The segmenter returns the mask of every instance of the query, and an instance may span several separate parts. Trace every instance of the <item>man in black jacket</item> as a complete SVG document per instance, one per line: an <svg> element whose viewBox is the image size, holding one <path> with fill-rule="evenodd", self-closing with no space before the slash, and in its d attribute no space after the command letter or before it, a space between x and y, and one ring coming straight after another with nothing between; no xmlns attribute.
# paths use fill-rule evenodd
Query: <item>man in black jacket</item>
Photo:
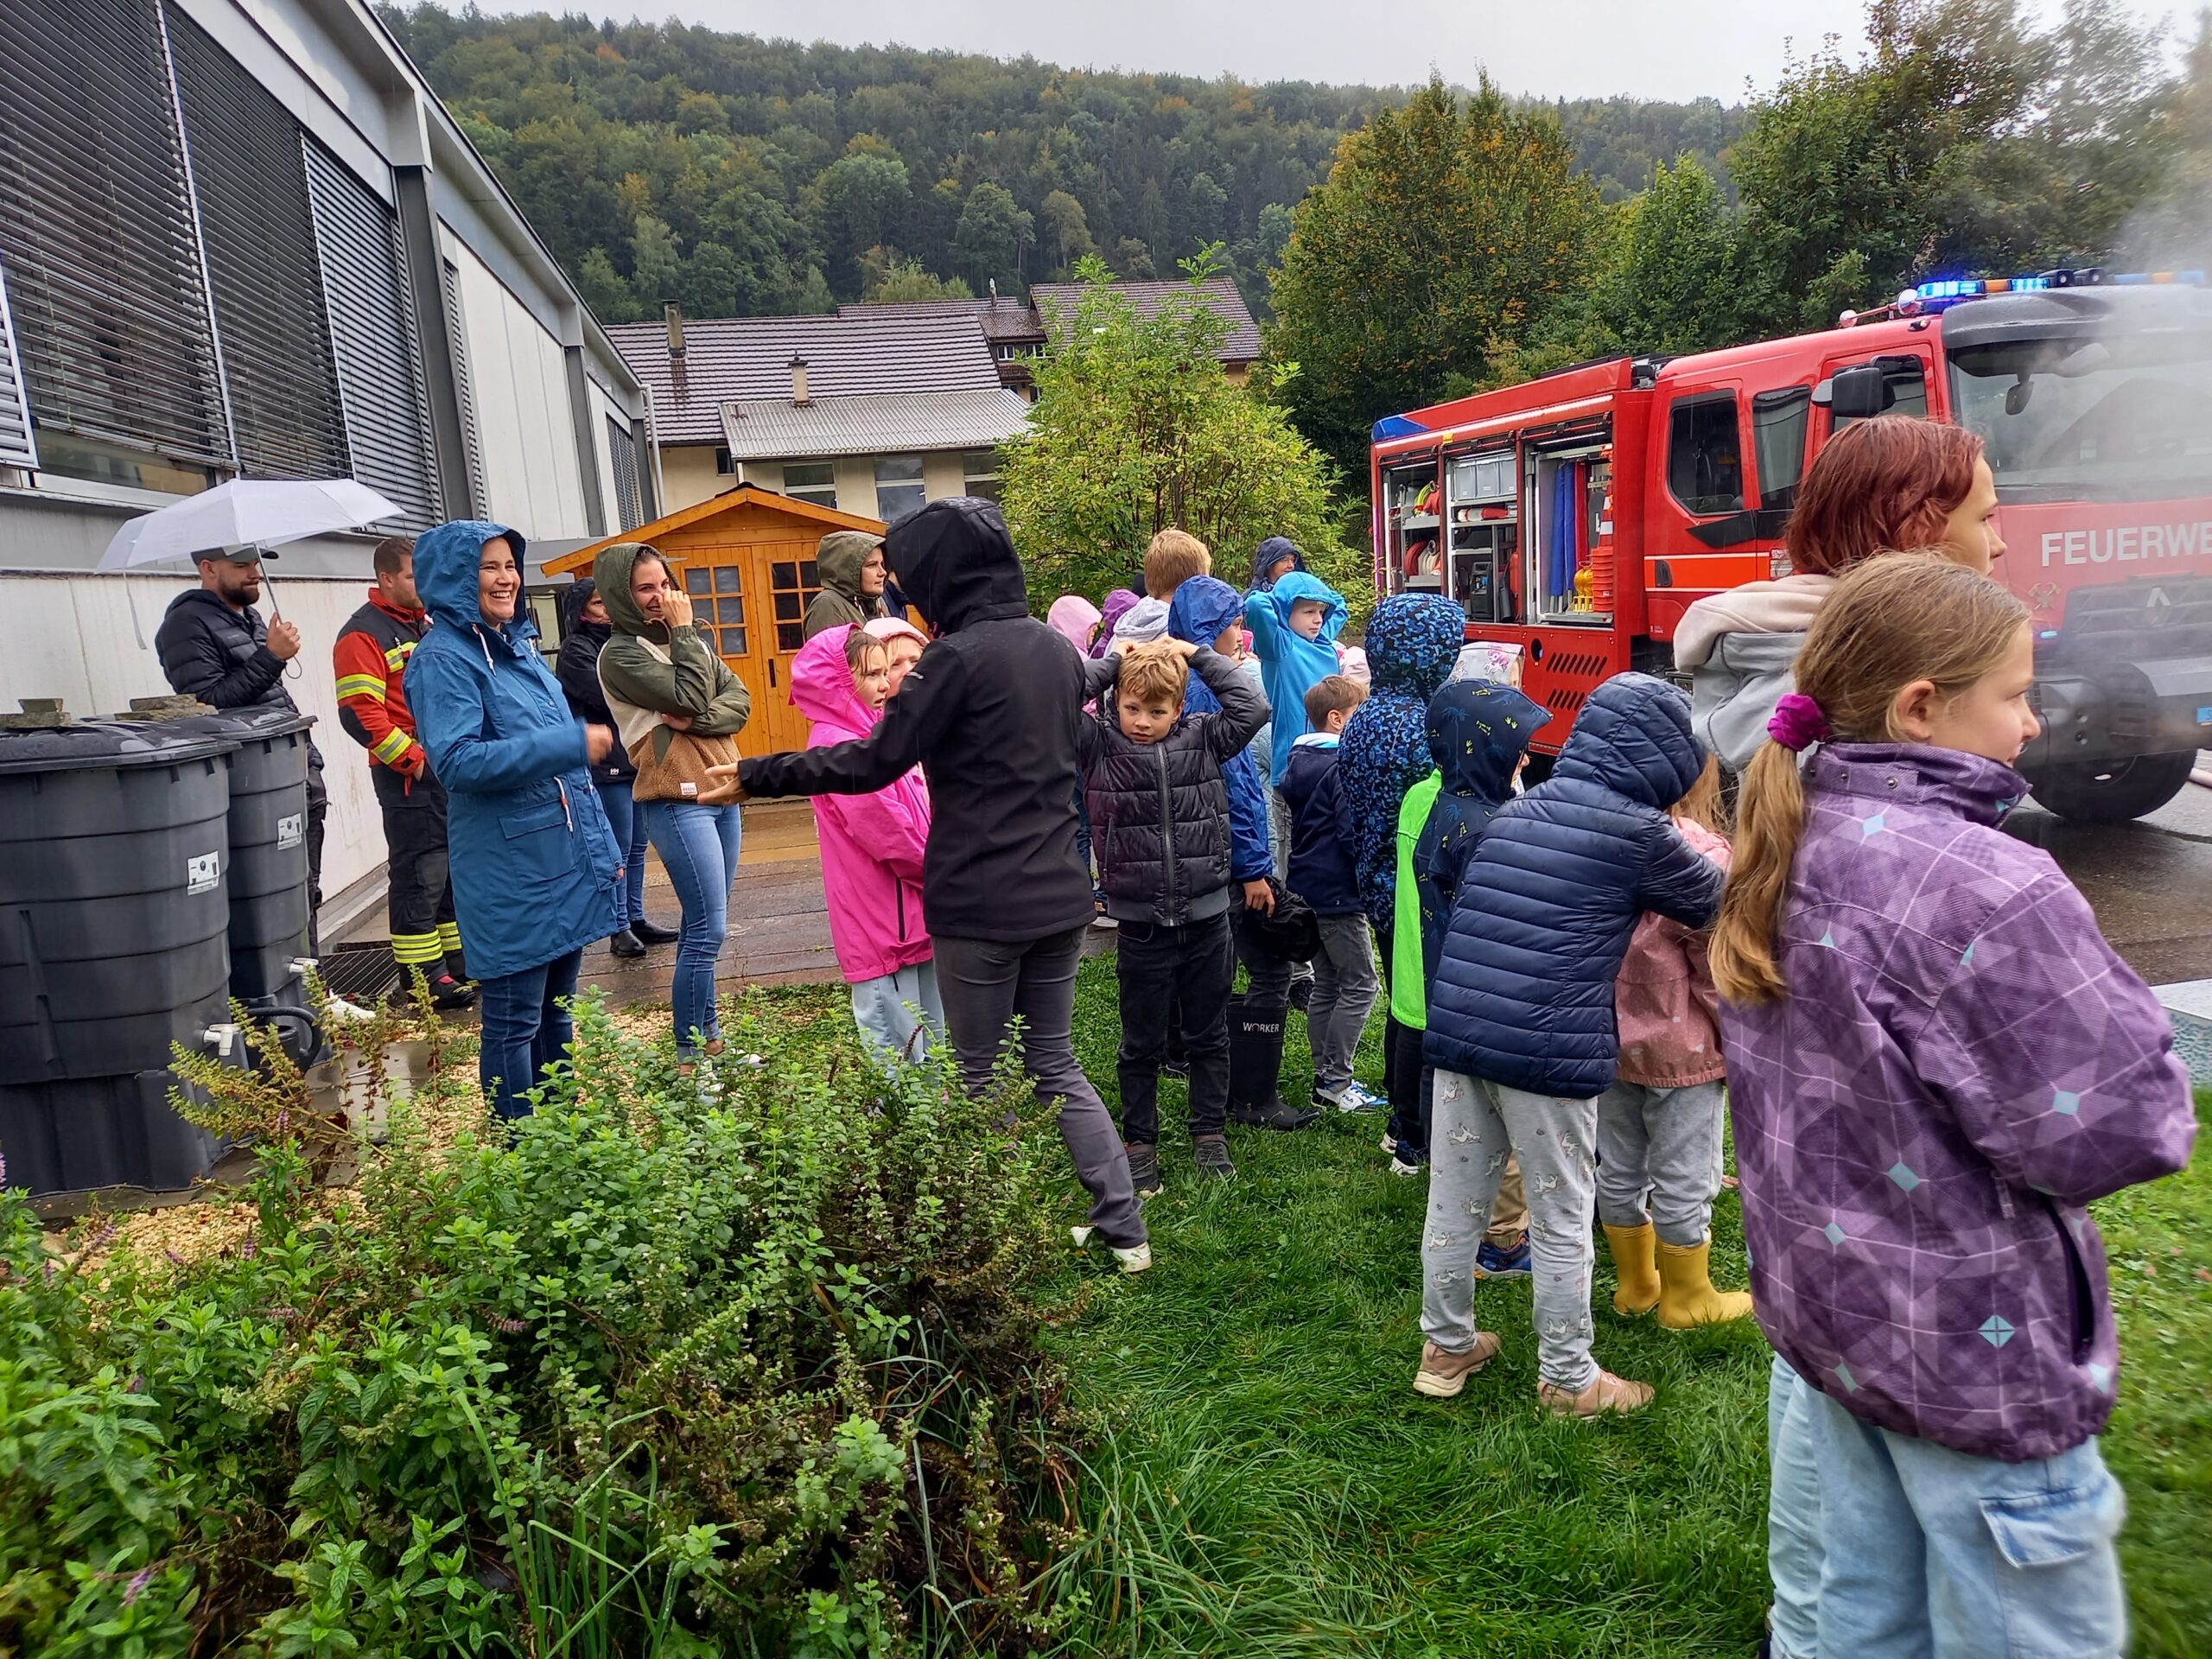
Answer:
<svg viewBox="0 0 2212 1659"><path fill-rule="evenodd" d="M932 501L893 527L885 549L899 588L940 629L866 739L741 760L735 779L746 798L877 791L918 763L930 780L934 815L924 862L924 899L950 1040L970 1089L987 1089L1013 1018L1023 1020L1023 1062L1040 1099L1059 1100L1059 1129L1092 1203L1079 1243L1096 1231L1130 1273L1150 1265L1147 1235L1119 1133L1073 1052L1071 1028L1075 976L1095 906L1089 874L1075 856L1077 816L1071 790L1083 705L1096 690L1069 641L1030 615L1021 566L995 505L969 497Z"/></svg>
<svg viewBox="0 0 2212 1659"><path fill-rule="evenodd" d="M156 646L165 675L175 692L191 695L220 710L270 706L297 710L283 682L286 664L298 654L302 642L297 626L281 618L266 626L254 607L262 592L261 548L247 545L199 556L200 587L181 594L172 601L156 633ZM307 844L309 867L309 950L318 955L321 863L327 798L322 779L323 758L310 740L308 752Z"/></svg>

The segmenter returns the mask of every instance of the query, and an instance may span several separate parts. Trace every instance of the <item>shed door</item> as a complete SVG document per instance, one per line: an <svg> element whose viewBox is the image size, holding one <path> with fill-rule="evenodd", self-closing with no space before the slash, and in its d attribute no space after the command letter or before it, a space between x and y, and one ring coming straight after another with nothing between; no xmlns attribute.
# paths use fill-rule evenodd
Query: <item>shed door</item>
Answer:
<svg viewBox="0 0 2212 1659"><path fill-rule="evenodd" d="M737 741L741 753L751 757L787 746L772 740L763 722L766 695L766 656L754 597L762 590L747 550L717 549L711 556L728 562L688 563L683 569L684 585L693 601L695 623L729 666L745 683L753 697L753 715Z"/></svg>
<svg viewBox="0 0 2212 1659"><path fill-rule="evenodd" d="M819 537L810 536L800 540L764 543L754 552L762 569L772 613L772 637L763 639L764 656L772 689L766 694L774 723L766 728L773 737L768 747L776 749L803 747L806 741L809 722L790 704L789 679L791 660L804 643L803 623L806 609L820 588L815 556ZM761 696L756 689L756 710Z"/></svg>

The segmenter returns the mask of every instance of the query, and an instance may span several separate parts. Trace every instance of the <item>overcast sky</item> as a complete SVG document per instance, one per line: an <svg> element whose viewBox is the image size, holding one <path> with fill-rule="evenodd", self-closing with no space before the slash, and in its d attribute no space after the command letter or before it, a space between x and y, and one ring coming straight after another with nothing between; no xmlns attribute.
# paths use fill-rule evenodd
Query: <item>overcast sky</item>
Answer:
<svg viewBox="0 0 2212 1659"><path fill-rule="evenodd" d="M1855 48L1861 40L1862 0L644 0L636 13L775 36L957 48L1010 57L1025 52L1060 65L1236 76L1253 83L1280 79L1396 85L1425 79L1433 65L1450 81L1470 85L1484 67L1505 91L1525 94L1577 96L1621 93L1680 100L1708 94L1730 102L1775 81L1791 44L1801 56L1833 32ZM2196 0L2125 0L2145 17L2186 14ZM489 0L486 10L558 10L547 0ZM584 0L586 10L624 16L621 7ZM2039 12L2056 14L2058 0L2031 0Z"/></svg>

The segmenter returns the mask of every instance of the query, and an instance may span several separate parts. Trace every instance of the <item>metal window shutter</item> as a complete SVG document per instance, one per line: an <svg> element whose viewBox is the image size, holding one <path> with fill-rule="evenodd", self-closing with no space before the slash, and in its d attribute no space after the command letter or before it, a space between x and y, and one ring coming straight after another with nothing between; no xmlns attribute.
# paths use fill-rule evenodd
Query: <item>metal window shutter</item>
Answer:
<svg viewBox="0 0 2212 1659"><path fill-rule="evenodd" d="M0 260L0 465L36 468L37 457L29 409L25 400L14 334L10 317L4 260Z"/></svg>
<svg viewBox="0 0 2212 1659"><path fill-rule="evenodd" d="M417 333L404 279L398 224L391 208L319 144L310 138L304 147L306 172L353 475L403 508L400 522L411 530L426 528L442 518L417 352Z"/></svg>
<svg viewBox="0 0 2212 1659"><path fill-rule="evenodd" d="M637 447L634 435L623 423L610 416L606 417L621 530L627 531L644 523L639 486Z"/></svg>
<svg viewBox="0 0 2212 1659"><path fill-rule="evenodd" d="M492 510L487 497L470 371L465 323L461 302L458 267L451 262L442 262L442 280L456 391L472 493L479 515L487 517Z"/></svg>
<svg viewBox="0 0 2212 1659"><path fill-rule="evenodd" d="M234 441L242 473L260 477L342 477L350 470L298 127L281 104L188 17L170 4L165 15L181 107L187 159L195 193Z"/></svg>
<svg viewBox="0 0 2212 1659"><path fill-rule="evenodd" d="M0 5L0 252L7 258L10 304L29 410L40 426L202 465L226 463L230 452L166 63L150 0L8 0Z"/></svg>

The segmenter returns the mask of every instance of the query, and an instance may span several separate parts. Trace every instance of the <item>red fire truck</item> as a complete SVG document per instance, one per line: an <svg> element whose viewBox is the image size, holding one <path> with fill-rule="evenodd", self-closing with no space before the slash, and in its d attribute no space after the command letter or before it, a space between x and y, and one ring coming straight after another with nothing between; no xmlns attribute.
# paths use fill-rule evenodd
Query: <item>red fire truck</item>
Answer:
<svg viewBox="0 0 2212 1659"><path fill-rule="evenodd" d="M2199 744L2212 745L2212 296L2199 272L2123 276L2071 270L2005 281L1932 282L1828 331L1682 357L1620 357L1382 420L1372 429L1372 499L1377 589L1440 592L1465 610L1467 638L1518 646L1523 690L1560 715L1539 747L1554 753L1586 696L1608 675L1630 669L1670 673L1673 632L1688 604L1703 595L1789 571L1782 537L1803 470L1827 439L1853 421L1886 411L1955 421L1984 437L1999 487L2006 554L1996 573L2033 607L2042 734L2020 760L2041 803L2077 820L2116 821L2152 810L2183 787Z"/></svg>

